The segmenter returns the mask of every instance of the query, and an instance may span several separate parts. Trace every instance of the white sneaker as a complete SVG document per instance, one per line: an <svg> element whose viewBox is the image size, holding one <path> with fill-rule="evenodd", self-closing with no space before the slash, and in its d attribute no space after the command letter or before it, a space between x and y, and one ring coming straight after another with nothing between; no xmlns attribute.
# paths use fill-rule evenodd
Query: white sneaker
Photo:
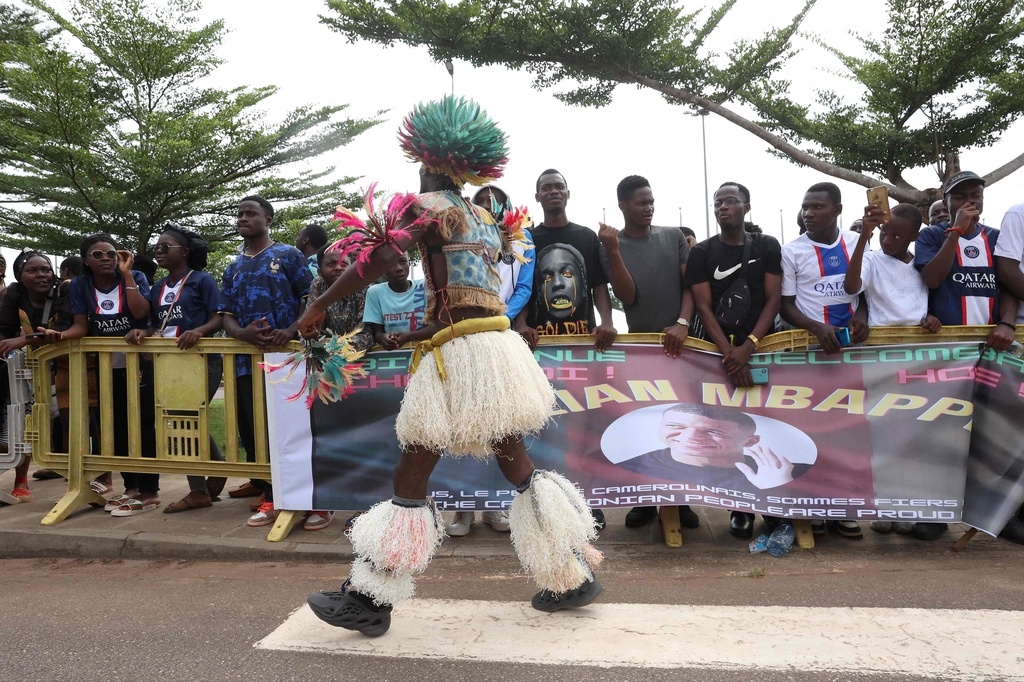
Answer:
<svg viewBox="0 0 1024 682"><path fill-rule="evenodd" d="M447 527L446 531L449 536L460 537L467 535L470 531L473 522L474 512L456 512L453 520Z"/></svg>
<svg viewBox="0 0 1024 682"><path fill-rule="evenodd" d="M488 511L482 513L482 520L489 525L496 531L501 532L510 532L510 524L507 512Z"/></svg>

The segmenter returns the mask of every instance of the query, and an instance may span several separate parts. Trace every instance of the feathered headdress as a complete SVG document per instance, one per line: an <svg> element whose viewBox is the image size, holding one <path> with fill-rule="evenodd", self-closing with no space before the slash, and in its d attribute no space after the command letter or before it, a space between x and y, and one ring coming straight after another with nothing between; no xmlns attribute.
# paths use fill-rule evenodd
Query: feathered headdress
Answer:
<svg viewBox="0 0 1024 682"><path fill-rule="evenodd" d="M329 336L313 341L303 341L301 350L292 354L282 363L260 363L261 368L269 374L285 368L290 368L285 377L269 382L273 384L291 379L301 363L305 362L306 378L301 389L293 395L287 397L287 401L295 401L306 392L306 406L309 410L317 397L324 403L335 402L351 394L355 390L350 386L355 378L365 376L366 372L362 365L353 363L363 357L365 351L355 351L350 342L353 336L362 330L357 329L343 336L339 336L332 332Z"/></svg>
<svg viewBox="0 0 1024 682"><path fill-rule="evenodd" d="M418 104L406 117L399 131L401 146L407 158L421 163L431 172L448 176L461 188L467 183L479 186L503 175L503 168L507 161L507 137L476 102L447 94L442 100Z"/></svg>
<svg viewBox="0 0 1024 682"><path fill-rule="evenodd" d="M364 209L367 215L367 222L363 221L354 213L343 206L338 206L333 218L340 221L339 230L352 230L348 236L334 243L328 250L341 252L339 258L344 259L350 255L358 254L355 262L358 274L363 276L363 266L368 263L374 250L388 244L401 253L403 249L396 243L396 239L412 237L407 228L431 221L424 212L404 228L398 227L402 219L418 200L415 194L397 194L389 199L383 211L378 210L374 203L374 193L377 186L376 182L371 184L364 194Z"/></svg>

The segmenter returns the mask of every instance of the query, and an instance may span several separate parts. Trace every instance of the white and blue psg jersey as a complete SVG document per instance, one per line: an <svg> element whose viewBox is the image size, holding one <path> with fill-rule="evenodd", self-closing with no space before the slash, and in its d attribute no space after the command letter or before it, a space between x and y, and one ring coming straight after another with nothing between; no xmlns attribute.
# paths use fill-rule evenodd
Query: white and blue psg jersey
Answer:
<svg viewBox="0 0 1024 682"><path fill-rule="evenodd" d="M929 312L937 317L943 325L988 325L998 322L998 292L993 256L999 235L999 230L979 224L979 228L971 239L959 238L957 254L948 274L938 287L929 292ZM917 242L914 265L920 270L933 259L947 239L946 232L948 222L922 229Z"/></svg>
<svg viewBox="0 0 1024 682"><path fill-rule="evenodd" d="M859 298L857 294L846 294L845 281L851 255L860 236L850 231L840 230L836 241L830 244L822 244L812 241L807 233L782 247L782 259L783 273L782 296L795 296L796 307L809 318L836 327L846 327L857 309Z"/></svg>

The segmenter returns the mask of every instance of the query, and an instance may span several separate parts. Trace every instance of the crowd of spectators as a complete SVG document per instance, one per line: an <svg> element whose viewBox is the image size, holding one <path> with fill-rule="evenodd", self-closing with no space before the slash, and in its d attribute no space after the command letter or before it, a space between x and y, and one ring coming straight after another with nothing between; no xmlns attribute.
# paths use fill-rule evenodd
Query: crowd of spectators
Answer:
<svg viewBox="0 0 1024 682"><path fill-rule="evenodd" d="M1024 203L1009 209L999 230L981 224L985 180L968 170L949 177L927 215L911 204L895 205L888 216L876 206L865 207L850 231L838 227L843 205L839 187L826 181L808 187L798 214L800 236L785 245L747 221L753 198L740 182L724 182L712 200L719 233L699 243L690 228L654 226L655 198L649 182L636 174L622 179L616 190L624 228L600 224L597 231L570 221L565 211L571 194L564 174L549 168L537 177L535 198L543 217L528 233L527 263L510 256L498 264L511 325L533 349L542 335L590 335L597 350L607 350L618 335L612 321L612 293L621 304L630 333L663 333L665 355L678 358L689 335L713 343L723 355L724 370L735 387L754 386L749 360L765 336L785 327L809 330L827 355L866 340L875 326L918 326L935 333L944 325L994 325L985 343L998 350L1007 349L1024 314ZM110 234L94 234L82 240L78 255L63 259L57 275L47 255L26 249L13 261L13 283L6 285L7 262L0 256L0 353L85 336L119 337L134 345L149 336L176 338L179 349L191 349L199 339L223 333L263 351L296 338L296 324L307 300L321 296L351 263L329 248L329 233L320 225L305 225L292 247L270 237L275 208L260 196L248 196L239 201L236 225L242 244L219 284L206 270L208 246L203 236L169 223L152 248L154 258L124 250ZM352 341L358 350L378 345L389 351L434 335L434 324L425 318L424 281L411 277L413 266L404 255L381 281L334 304L327 313L326 328L342 335L362 328ZM113 382L99 382L96 359L87 360L90 438L95 453L100 441L99 405L106 400L113 407L113 454L128 456L126 354L113 354ZM237 354L234 367L223 367L220 356L208 355L209 400L220 387L223 371L234 371L239 436L247 461L257 461L251 357ZM117 493L109 472L91 483L113 516L139 515L160 507L158 474L122 472L123 492ZM231 497L252 497L250 527L275 523L274 490L269 481L252 480L227 492ZM189 495L164 507L165 514L209 507L223 493L225 478L188 476ZM54 364L54 444L67 448L69 406L67 358ZM501 220L514 203L504 190L494 185L479 189L471 200ZM910 533L925 541L940 537L946 525L873 522L874 531ZM140 355L140 414L154 414L153 362ZM855 521L816 522L813 532L860 538L863 531ZM753 536L755 516L733 511L729 531L740 539ZM156 456L154 420L143 418L140 425L142 457ZM660 515L654 506L630 509L625 524L636 529ZM17 468L14 495L29 502L28 460ZM333 511L312 510L304 528L317 531L333 523ZM470 533L473 513L458 512L448 528L450 536ZM485 513L482 520L500 532L509 530L507 515L498 511ZM683 528L699 527L699 515L687 506L676 508ZM211 459L224 458L211 436ZM878 231L879 249L871 250L872 235ZM782 520L765 517L769 531ZM102 395L102 385L113 385L111 396ZM36 479L58 474L38 469ZM594 511L599 527L605 526L602 512ZM158 266L166 275L154 282Z"/></svg>

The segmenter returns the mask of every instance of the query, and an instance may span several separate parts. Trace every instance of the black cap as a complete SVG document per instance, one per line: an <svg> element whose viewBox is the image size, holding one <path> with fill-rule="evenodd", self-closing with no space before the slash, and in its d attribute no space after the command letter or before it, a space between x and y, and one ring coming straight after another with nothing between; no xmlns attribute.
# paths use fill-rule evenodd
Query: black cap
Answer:
<svg viewBox="0 0 1024 682"><path fill-rule="evenodd" d="M949 177L943 186L943 195L947 194L957 185L966 182L980 182L983 186L986 184L984 179L975 173L970 171L961 171Z"/></svg>

